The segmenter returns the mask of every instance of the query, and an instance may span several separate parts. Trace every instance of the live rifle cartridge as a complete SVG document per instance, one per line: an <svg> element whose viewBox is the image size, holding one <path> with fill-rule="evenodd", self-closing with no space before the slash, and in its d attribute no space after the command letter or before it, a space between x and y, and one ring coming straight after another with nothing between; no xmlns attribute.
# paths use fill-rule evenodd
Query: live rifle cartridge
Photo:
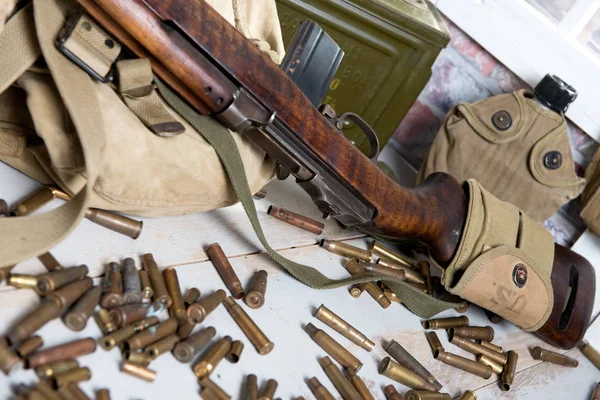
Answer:
<svg viewBox="0 0 600 400"><path fill-rule="evenodd" d="M484 355L480 354L481 355L477 356L477 361L483 364L488 365L492 368L492 372L495 374L499 375L501 374L503 370L503 366L490 359L490 358Z"/></svg>
<svg viewBox="0 0 600 400"><path fill-rule="evenodd" d="M158 324L159 320L157 316L154 316L135 322L109 334L101 338L99 342L102 348L108 351L115 347L120 345L135 335L135 334Z"/></svg>
<svg viewBox="0 0 600 400"><path fill-rule="evenodd" d="M178 327L178 322L176 318L171 318L148 330L143 330L127 340L127 346L129 350L136 350L141 349L164 338L176 332Z"/></svg>
<svg viewBox="0 0 600 400"><path fill-rule="evenodd" d="M451 353L448 353L444 351L440 351L437 356L436 359L446 364L470 373L485 379L489 379L492 374L492 369L489 365L485 365L465 358Z"/></svg>
<svg viewBox="0 0 600 400"><path fill-rule="evenodd" d="M49 272L51 272L62 269L63 268L61 265L55 258L51 253L47 252L39 256L38 257L39 260Z"/></svg>
<svg viewBox="0 0 600 400"><path fill-rule="evenodd" d="M356 298L360 297L360 296L364 290L364 286L360 285L362 284L358 284L352 286L349 291L352 297Z"/></svg>
<svg viewBox="0 0 600 400"><path fill-rule="evenodd" d="M172 301L169 310L169 314L174 317L181 321L187 320L187 314L176 270L171 267L166 269L162 272L166 287L169 295Z"/></svg>
<svg viewBox="0 0 600 400"><path fill-rule="evenodd" d="M238 300L244 298L245 294L244 290L240 281L228 260L221 247L218 243L213 243L208 246L205 251L225 284L234 298Z"/></svg>
<svg viewBox="0 0 600 400"><path fill-rule="evenodd" d="M315 317L319 320L357 345L369 352L375 347L375 343L358 330L322 304L313 315Z"/></svg>
<svg viewBox="0 0 600 400"><path fill-rule="evenodd" d="M356 258L363 261L367 262L371 262L373 256L371 252L367 250L365 250L337 241L323 239L319 242L319 246L330 252L347 258Z"/></svg>
<svg viewBox="0 0 600 400"><path fill-rule="evenodd" d="M74 331L82 331L86 326L88 320L94 311L95 308L99 303L102 292L102 288L98 286L92 287L92 289L85 293L63 317L63 321L68 328Z"/></svg>
<svg viewBox="0 0 600 400"><path fill-rule="evenodd" d="M442 345L436 332L434 331L428 331L430 332L426 332L426 337L431 347L434 358L436 357L438 352L440 351L444 351L444 347Z"/></svg>
<svg viewBox="0 0 600 400"><path fill-rule="evenodd" d="M199 289L195 288L190 288L186 293L184 297L184 305L186 309L192 304L196 302L200 297L201 293Z"/></svg>
<svg viewBox="0 0 600 400"><path fill-rule="evenodd" d="M374 240L370 243L369 248L372 254L376 255L385 260L388 260L394 262L407 268L414 269L416 268L413 262L407 258L390 249L382 244Z"/></svg>
<svg viewBox="0 0 600 400"><path fill-rule="evenodd" d="M180 340L176 334L172 334L160 340L145 347L144 352L148 355L155 359L161 355L171 351Z"/></svg>
<svg viewBox="0 0 600 400"><path fill-rule="evenodd" d="M319 359L319 363L330 380L336 388L341 395L344 400L362 400L362 398L354 387L344 376L337 366L333 363L329 357L326 356Z"/></svg>
<svg viewBox="0 0 600 400"><path fill-rule="evenodd" d="M421 273L414 270L407 266L383 259L379 259L376 264L376 265L395 270L404 272L404 279L406 282L425 285L426 279Z"/></svg>
<svg viewBox="0 0 600 400"><path fill-rule="evenodd" d="M304 216L298 214L288 210L271 205L268 209L267 213L272 216L276 218L289 224L310 232L317 235L321 235L324 229L324 224Z"/></svg>
<svg viewBox="0 0 600 400"><path fill-rule="evenodd" d="M92 208L86 209L85 217L89 220L112 231L125 235L133 239L137 239L141 234L143 227L143 222L135 220L113 212Z"/></svg>
<svg viewBox="0 0 600 400"><path fill-rule="evenodd" d="M308 379L307 384L309 388L317 400L335 400L334 396L324 387L316 377L311 377L313 378Z"/></svg>
<svg viewBox="0 0 600 400"><path fill-rule="evenodd" d="M268 274L266 270L260 270L255 273L252 280L248 291L244 299L244 301L249 308L257 309L263 306L265 301L265 294L267 286L267 282Z"/></svg>
<svg viewBox="0 0 600 400"><path fill-rule="evenodd" d="M468 326L469 322L469 318L465 316L456 317L435 319L420 321L424 329L447 329L453 327Z"/></svg>
<svg viewBox="0 0 600 400"><path fill-rule="evenodd" d="M463 393L463 395L458 399L461 400L477 400L477 398L476 393L470 390L468 390Z"/></svg>
<svg viewBox="0 0 600 400"><path fill-rule="evenodd" d="M513 382L518 360L518 354L511 350L507 352L507 361L502 372L501 377L501 388L504 392L509 390Z"/></svg>
<svg viewBox="0 0 600 400"><path fill-rule="evenodd" d="M148 303L125 304L111 309L108 313L110 320L118 327L123 327L146 318L160 314L163 309L162 303L156 302Z"/></svg>
<svg viewBox="0 0 600 400"><path fill-rule="evenodd" d="M154 371L149 369L141 365L134 364L126 360L123 360L120 365L120 371L128 374L148 382L153 382L156 378L158 374Z"/></svg>
<svg viewBox="0 0 600 400"><path fill-rule="evenodd" d="M246 379L245 390L245 396L244 400L257 400L258 398L258 388L257 379L256 375L252 374L249 374Z"/></svg>
<svg viewBox="0 0 600 400"><path fill-rule="evenodd" d="M375 400L372 394L364 382L356 373L356 372L350 369L344 369L344 372L347 378L357 391L364 400Z"/></svg>
<svg viewBox="0 0 600 400"><path fill-rule="evenodd" d="M34 368L57 361L69 359L75 359L81 356L93 353L96 349L96 342L91 338L85 338L43 350L33 354L28 359L28 364L30 368Z"/></svg>
<svg viewBox="0 0 600 400"><path fill-rule="evenodd" d="M232 297L226 297L224 301L224 305L227 310L236 323L253 345L260 355L265 355L271 352L274 347L274 345L256 324L241 307L235 301Z"/></svg>
<svg viewBox="0 0 600 400"><path fill-rule="evenodd" d="M5 341L1 341L0 346L0 370L6 375L8 375L12 369L14 367L18 364L22 364L23 363L15 351L12 350Z"/></svg>
<svg viewBox="0 0 600 400"><path fill-rule="evenodd" d="M531 351L532 359L545 361L550 363L574 368L579 365L578 361L570 357L536 346Z"/></svg>
<svg viewBox="0 0 600 400"><path fill-rule="evenodd" d="M201 379L200 378L199 383L202 389L202 394L206 391L210 391L212 396L219 400L230 400L231 396L227 394L224 390L208 377L205 377Z"/></svg>
<svg viewBox="0 0 600 400"><path fill-rule="evenodd" d="M220 289L215 292L209 295L199 299L198 301L190 305L187 309L187 315L190 320L195 323L199 323L203 322L208 315L213 311L225 300L226 294L224 290Z"/></svg>
<svg viewBox="0 0 600 400"><path fill-rule="evenodd" d="M126 258L123 262L123 300L125 304L140 303L143 299L142 295L141 286L140 276L138 271L135 265L135 261L131 258Z"/></svg>
<svg viewBox="0 0 600 400"><path fill-rule="evenodd" d="M107 265L103 283L103 293L101 301L101 306L104 308L112 308L123 304L122 285L122 280L121 267L116 263L112 262Z"/></svg>
<svg viewBox="0 0 600 400"><path fill-rule="evenodd" d="M374 300L378 302L382 308L388 308L391 304L390 300L386 297L381 289L373 282L367 282L360 285L365 289ZM364 273L364 271L356 259L349 259L344 265L347 271L352 275L356 275Z"/></svg>
<svg viewBox="0 0 600 400"><path fill-rule="evenodd" d="M425 279L425 283L430 293L433 294L434 290L432 280L430 267L430 263L426 261L418 261L417 266L418 268Z"/></svg>
<svg viewBox="0 0 600 400"><path fill-rule="evenodd" d="M403 398L397 391L393 385L386 385L383 390L387 400L403 400Z"/></svg>
<svg viewBox="0 0 600 400"><path fill-rule="evenodd" d="M35 351L43 346L43 339L39 336L36 335L29 338L24 341L18 345L14 350L21 359L25 359L31 354Z"/></svg>
<svg viewBox="0 0 600 400"><path fill-rule="evenodd" d="M95 396L95 400L111 400L110 393L109 389L100 389L96 391Z"/></svg>
<svg viewBox="0 0 600 400"><path fill-rule="evenodd" d="M55 197L53 190L49 186L44 186L23 199L12 207L11 215L18 216L23 216L28 215L38 210L45 205L52 201Z"/></svg>
<svg viewBox="0 0 600 400"><path fill-rule="evenodd" d="M595 387L591 398L589 399L592 400L600 400L600 383L597 383Z"/></svg>
<svg viewBox="0 0 600 400"><path fill-rule="evenodd" d="M586 341L582 341L578 346L579 349L583 354L596 368L600 369L600 353Z"/></svg>
<svg viewBox="0 0 600 400"><path fill-rule="evenodd" d="M488 326L483 327L475 326L463 326L459 327L452 327L448 328L449 337L456 335L463 337L467 339L478 340L483 340L489 342L494 339L494 331L492 327Z"/></svg>
<svg viewBox="0 0 600 400"><path fill-rule="evenodd" d="M125 359L130 362L136 364L141 365L145 367L149 365L153 358L147 354L143 352L135 352L127 351L125 354Z"/></svg>
<svg viewBox="0 0 600 400"><path fill-rule="evenodd" d="M35 368L35 372L39 379L43 380L46 379L51 378L57 374L71 370L79 367L78 361L74 359L65 359L67 360L58 361L39 366L40 367Z"/></svg>
<svg viewBox="0 0 600 400"><path fill-rule="evenodd" d="M351 369L358 372L362 366L361 361L357 358L344 347L336 341L324 331L315 327L312 323L306 325L305 329L312 339L316 343L340 364L342 367Z"/></svg>
<svg viewBox="0 0 600 400"><path fill-rule="evenodd" d="M69 283L76 281L86 276L88 272L88 267L84 265L76 267L66 268L38 276L37 279L37 284L35 288L36 292L40 295L45 295L62 287Z"/></svg>
<svg viewBox="0 0 600 400"><path fill-rule="evenodd" d="M404 270L400 269L396 269L376 264L360 263L361 267L367 272L403 281L407 278Z"/></svg>
<svg viewBox="0 0 600 400"><path fill-rule="evenodd" d="M200 378L208 377L214 370L220 361L224 358L231 348L232 340L230 336L225 336L213 344L194 367L194 372L197 377Z"/></svg>
<svg viewBox="0 0 600 400"><path fill-rule="evenodd" d="M483 346L500 353L503 353L503 348L492 343L488 342L484 340L477 340L476 342Z"/></svg>
<svg viewBox="0 0 600 400"><path fill-rule="evenodd" d="M244 347L244 343L239 340L237 340L233 342L231 347L229 351L226 356L226 358L229 362L233 363L237 363L239 360L243 351Z"/></svg>
<svg viewBox="0 0 600 400"><path fill-rule="evenodd" d="M472 354L477 355L481 354L485 355L500 365L504 365L506 362L506 355L495 351L476 343L469 340L456 335L455 335L448 340L453 344Z"/></svg>
<svg viewBox="0 0 600 400"><path fill-rule="evenodd" d="M385 357L380 363L378 369L379 374L383 375L412 389L419 389L432 391L436 390L435 386L428 382L423 378L409 369L395 362L389 357Z"/></svg>
<svg viewBox="0 0 600 400"><path fill-rule="evenodd" d="M77 384L81 382L91 380L91 371L86 367L79 367L74 369L56 374L52 377L56 387L66 386L73 383Z"/></svg>
<svg viewBox="0 0 600 400"><path fill-rule="evenodd" d="M35 289L37 288L38 277L37 275L15 274L7 274L6 281L7 284L16 288Z"/></svg>
<svg viewBox="0 0 600 400"><path fill-rule="evenodd" d="M421 390L411 390L406 393L406 400L452 400L452 396L446 393L441 393L429 391Z"/></svg>
<svg viewBox="0 0 600 400"><path fill-rule="evenodd" d="M141 281L142 297L143 301L150 301L154 294L150 280L147 271L143 270L141 270L137 273L139 273L140 283Z"/></svg>
<svg viewBox="0 0 600 400"><path fill-rule="evenodd" d="M94 318L99 328L104 335L108 334L117 330L117 326L114 324L110 318L108 310L102 308L94 314Z"/></svg>
<svg viewBox="0 0 600 400"><path fill-rule="evenodd" d="M436 391L438 391L443 387L432 374L421 364L405 349L393 339L388 345L384 347L387 353L397 362L401 365L407 368L418 375L426 381L434 386Z"/></svg>
<svg viewBox="0 0 600 400"><path fill-rule="evenodd" d="M273 400L275 394L278 386L278 382L277 381L273 379L269 379L265 385L258 399L259 400Z"/></svg>
<svg viewBox="0 0 600 400"><path fill-rule="evenodd" d="M185 340L177 343L173 351L174 357L179 361L183 363L191 362L195 356L197 354L205 347L216 334L215 328L211 326L203 329L200 331L194 334Z"/></svg>
<svg viewBox="0 0 600 400"><path fill-rule="evenodd" d="M168 294L164 280L162 275L154 259L152 254L149 253L142 256L144 270L146 271L152 287L153 293L153 300L157 301L163 304L165 308L170 307L172 300Z"/></svg>

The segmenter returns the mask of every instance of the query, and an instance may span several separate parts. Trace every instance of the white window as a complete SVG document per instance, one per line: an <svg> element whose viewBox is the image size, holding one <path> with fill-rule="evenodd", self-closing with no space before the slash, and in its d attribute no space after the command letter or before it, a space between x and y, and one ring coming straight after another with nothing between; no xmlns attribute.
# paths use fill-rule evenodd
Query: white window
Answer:
<svg viewBox="0 0 600 400"><path fill-rule="evenodd" d="M557 75L575 88L580 93L567 112L567 117L597 141L600 141L600 0L436 0L435 5L450 19L517 75L534 87L546 73L552 73Z"/></svg>

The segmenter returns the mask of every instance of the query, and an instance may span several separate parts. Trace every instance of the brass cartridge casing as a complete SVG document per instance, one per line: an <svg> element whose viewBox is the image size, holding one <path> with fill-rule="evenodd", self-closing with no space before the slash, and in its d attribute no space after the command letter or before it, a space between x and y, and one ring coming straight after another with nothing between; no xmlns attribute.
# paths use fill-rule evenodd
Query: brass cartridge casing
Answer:
<svg viewBox="0 0 600 400"><path fill-rule="evenodd" d="M13 206L11 214L15 216L23 216L28 215L39 209L53 200L55 197L54 193L50 187L45 186L39 189L28 196Z"/></svg>
<svg viewBox="0 0 600 400"><path fill-rule="evenodd" d="M503 353L503 348L492 343L488 342L484 340L477 340L476 342L483 346L500 353Z"/></svg>
<svg viewBox="0 0 600 400"><path fill-rule="evenodd" d="M332 357L343 367L357 371L362 367L362 362L358 359L343 346L336 341L324 331L315 327L312 323L308 323L305 328L306 332L310 335L314 342L316 343Z"/></svg>
<svg viewBox="0 0 600 400"><path fill-rule="evenodd" d="M588 360L599 369L600 369L600 353L586 341L584 339L578 346L579 349Z"/></svg>
<svg viewBox="0 0 600 400"><path fill-rule="evenodd" d="M138 271L138 272L140 280L142 293L142 297L143 301L149 301L153 297L154 293L147 271L143 270Z"/></svg>
<svg viewBox="0 0 600 400"><path fill-rule="evenodd" d="M232 340L230 336L225 336L212 345L194 367L194 373L199 378L210 376L220 361L224 358L231 348Z"/></svg>
<svg viewBox="0 0 600 400"><path fill-rule="evenodd" d="M392 302L401 303L401 302L397 295L390 289L384 289L383 292L386 297Z"/></svg>
<svg viewBox="0 0 600 400"><path fill-rule="evenodd" d="M390 249L379 242L375 240L370 243L368 248L371 252L373 254L382 258L386 260L392 261L397 263L408 268L415 269L414 263L407 258Z"/></svg>
<svg viewBox="0 0 600 400"><path fill-rule="evenodd" d="M456 317L435 319L420 321L424 329L447 329L452 327L469 326L469 321L468 317L464 316L459 316L461 317Z"/></svg>
<svg viewBox="0 0 600 400"><path fill-rule="evenodd" d="M409 267L390 261L383 259L379 259L376 264L382 267L404 272L404 279L406 282L425 285L426 281L425 277L421 273L414 270Z"/></svg>
<svg viewBox="0 0 600 400"><path fill-rule="evenodd" d="M460 327L450 327L448 330L449 337L456 335L463 337L467 339L476 340L483 340L489 342L494 339L494 329L490 326L481 327L477 326L462 326Z"/></svg>
<svg viewBox="0 0 600 400"><path fill-rule="evenodd" d="M410 388L435 391L435 386L428 382L426 380L409 369L393 361L390 357L385 357L380 363L378 369L379 374L383 375Z"/></svg>
<svg viewBox="0 0 600 400"><path fill-rule="evenodd" d="M147 354L143 352L129 352L129 350L126 354L125 358L130 362L136 364L144 366L148 366L152 360L152 357Z"/></svg>
<svg viewBox="0 0 600 400"><path fill-rule="evenodd" d="M154 316L135 322L109 334L100 339L99 342L102 348L108 351L117 346L118 346L134 336L135 334L158 324L159 320L157 316Z"/></svg>
<svg viewBox="0 0 600 400"><path fill-rule="evenodd" d="M209 258L225 284L234 298L238 300L244 298L245 294L243 287L240 281L228 260L221 247L218 243L212 243L205 250Z"/></svg>
<svg viewBox="0 0 600 400"><path fill-rule="evenodd" d="M35 351L43 346L43 339L39 336L36 335L31 337L19 344L15 349L15 351L20 358L24 359Z"/></svg>
<svg viewBox="0 0 600 400"><path fill-rule="evenodd" d="M419 269L421 274L425 279L425 283L429 291L429 293L433 294L434 290L432 280L430 267L430 263L426 261L419 261L417 264L418 269Z"/></svg>
<svg viewBox="0 0 600 400"><path fill-rule="evenodd" d="M329 357L326 356L319 359L319 363L323 369L330 380L336 388L341 395L344 400L362 400L362 398L355 388L352 385L344 376L337 366L333 364L333 363Z"/></svg>
<svg viewBox="0 0 600 400"><path fill-rule="evenodd" d="M277 381L273 379L269 379L265 385L258 399L261 400L273 400L275 392L276 392L278 386L278 382Z"/></svg>
<svg viewBox="0 0 600 400"><path fill-rule="evenodd" d="M8 205L4 199L0 199L0 217L2 217L7 216L9 212L9 208Z"/></svg>
<svg viewBox="0 0 600 400"><path fill-rule="evenodd" d="M65 359L67 360L58 361L40 366L35 368L35 372L39 379L47 379L52 377L57 374L71 370L79 367L78 361L74 359Z"/></svg>
<svg viewBox="0 0 600 400"><path fill-rule="evenodd" d="M186 309L192 304L196 302L200 297L201 294L199 289L195 288L190 288L186 293L183 300L184 300L184 305Z"/></svg>
<svg viewBox="0 0 600 400"><path fill-rule="evenodd" d="M103 283L103 295L101 301L101 306L104 308L112 308L123 304L122 285L122 280L121 267L116 263L112 262L107 265Z"/></svg>
<svg viewBox="0 0 600 400"><path fill-rule="evenodd" d="M357 375L355 371L348 369L344 369L345 375L352 385L364 400L375 400L372 394L366 385L361 378Z"/></svg>
<svg viewBox="0 0 600 400"><path fill-rule="evenodd" d="M383 390L387 400L403 400L403 398L397 391L393 385L386 385Z"/></svg>
<svg viewBox="0 0 600 400"><path fill-rule="evenodd" d="M176 270L173 268L167 268L162 272L166 287L169 295L172 301L171 305L169 309L169 314L174 317L181 321L187 320L187 314Z"/></svg>
<svg viewBox="0 0 600 400"><path fill-rule="evenodd" d="M117 326L111 321L108 310L102 308L94 314L94 318L99 328L104 335L108 334L117 330Z"/></svg>
<svg viewBox="0 0 600 400"><path fill-rule="evenodd" d="M506 362L506 355L487 348L469 340L456 335L450 339L450 342L472 354L477 355L481 354L485 355L500 365L504 365Z"/></svg>
<svg viewBox="0 0 600 400"><path fill-rule="evenodd" d="M371 251L365 250L337 241L323 239L319 242L319 246L330 252L347 258L356 258L363 261L367 262L371 262L373 257Z"/></svg>
<svg viewBox="0 0 600 400"><path fill-rule="evenodd" d="M468 310L470 303L466 301L464 301L454 308L454 310L462 314L463 313L464 313Z"/></svg>
<svg viewBox="0 0 600 400"><path fill-rule="evenodd" d="M197 354L205 347L216 334L216 329L212 326L201 330L188 338L187 340L177 343L173 351L174 357L179 361L183 363L191 362L195 356Z"/></svg>
<svg viewBox="0 0 600 400"><path fill-rule="evenodd" d="M48 322L60 316L62 308L54 302L44 299L39 306L26 316L14 326L11 329L7 335L7 337L11 344L17 344L21 342L38 330Z"/></svg>
<svg viewBox="0 0 600 400"><path fill-rule="evenodd" d="M144 330L134 335L134 336L127 340L127 345L129 350L136 350L141 349L166 337L176 332L178 327L178 321L174 318L170 318L149 330Z"/></svg>
<svg viewBox="0 0 600 400"><path fill-rule="evenodd" d="M187 316L191 321L195 323L199 323L203 322L205 318L225 300L226 294L224 290L220 289L215 292L209 295L199 299L198 301L190 305L187 309Z"/></svg>
<svg viewBox="0 0 600 400"><path fill-rule="evenodd" d="M59 373L53 376L53 379L57 387L67 386L69 384L83 382L91 379L91 371L86 367L80 367L71 370Z"/></svg>
<svg viewBox="0 0 600 400"><path fill-rule="evenodd" d="M92 287L93 281L89 276L82 279L75 281L66 285L55 291L48 294L45 298L53 302L62 308L61 313L68 308Z"/></svg>
<svg viewBox="0 0 600 400"><path fill-rule="evenodd" d="M93 353L96 349L96 342L91 338L86 338L67 343L65 344L49 348L33 354L28 359L29 368L34 368L57 361L69 359L75 359L81 356Z"/></svg>
<svg viewBox="0 0 600 400"><path fill-rule="evenodd" d="M509 390L513 382L518 360L518 354L511 350L507 352L507 361L502 372L501 377L501 388L504 392Z"/></svg>
<svg viewBox="0 0 600 400"><path fill-rule="evenodd" d="M501 374L503 370L503 366L490 359L490 358L484 355L480 354L481 355L477 356L477 361L483 364L488 365L492 368L492 372L495 374L499 375Z"/></svg>
<svg viewBox="0 0 600 400"><path fill-rule="evenodd" d="M362 285L358 284L351 287L349 291L352 297L356 298L360 297L360 296L364 290L364 288Z"/></svg>
<svg viewBox="0 0 600 400"><path fill-rule="evenodd" d="M0 370L6 375L8 375L12 368L21 363L22 365L22 361L19 357L16 352L10 349L5 340L0 343Z"/></svg>
<svg viewBox="0 0 600 400"><path fill-rule="evenodd" d="M45 295L62 287L69 283L76 281L86 276L88 272L88 267L84 265L76 267L66 268L38 276L37 279L37 284L34 290L40 295Z"/></svg>
<svg viewBox="0 0 600 400"><path fill-rule="evenodd" d="M485 379L489 379L492 374L492 369L489 365L485 365L465 358L451 353L448 353L444 351L440 351L436 359L446 364L470 373Z"/></svg>
<svg viewBox="0 0 600 400"><path fill-rule="evenodd" d="M411 390L406 393L406 400L452 400L452 396L446 393L442 393L420 390Z"/></svg>
<svg viewBox="0 0 600 400"><path fill-rule="evenodd" d="M159 314L163 309L162 303L156 302L148 303L143 304L139 303L133 304L125 304L111 309L108 313L110 320L118 327L123 327L146 318Z"/></svg>
<svg viewBox="0 0 600 400"><path fill-rule="evenodd" d="M570 357L536 346L531 351L532 359L545 361L550 363L574 368L579 365L578 361Z"/></svg>
<svg viewBox="0 0 600 400"><path fill-rule="evenodd" d="M256 375L252 374L249 374L246 379L245 390L245 396L244 400L257 400L258 398L258 388L257 379Z"/></svg>
<svg viewBox="0 0 600 400"><path fill-rule="evenodd" d="M51 272L62 269L63 268L60 264L54 257L51 253L47 252L39 256L38 257L39 260L49 272Z"/></svg>
<svg viewBox="0 0 600 400"><path fill-rule="evenodd" d="M367 291L372 298L379 303L382 308L388 308L391 304L390 300L386 297L381 289L373 282L368 282L361 284L362 288ZM350 259L343 265L351 275L357 275L365 272L364 271L356 259Z"/></svg>
<svg viewBox="0 0 600 400"><path fill-rule="evenodd" d="M9 265L11 266L1 267L0 268L0 283L4 281L8 276L12 270L17 265Z"/></svg>
<svg viewBox="0 0 600 400"><path fill-rule="evenodd" d="M337 315L322 304L313 315L316 318L357 345L369 352L375 347L375 343L358 330Z"/></svg>
<svg viewBox="0 0 600 400"><path fill-rule="evenodd" d="M598 383L594 389L592 396L590 399L591 400L600 400L600 383Z"/></svg>
<svg viewBox="0 0 600 400"><path fill-rule="evenodd" d="M201 391L200 396L203 400L220 400L218 396L214 391L209 388L206 388Z"/></svg>
<svg viewBox="0 0 600 400"><path fill-rule="evenodd" d="M68 328L74 331L82 331L86 326L88 320L94 311L100 300L102 292L102 288L98 286L92 287L92 289L85 293L63 317L63 321Z"/></svg>
<svg viewBox="0 0 600 400"><path fill-rule="evenodd" d="M268 209L267 213L272 216L291 225L292 225L317 235L321 235L324 229L324 224L304 216L298 214L288 210L271 205Z"/></svg>
<svg viewBox="0 0 600 400"><path fill-rule="evenodd" d="M335 400L334 396L324 387L316 377L311 377L313 378L308 379L307 384L309 388L317 400Z"/></svg>
<svg viewBox="0 0 600 400"><path fill-rule="evenodd" d="M393 339L388 345L383 347L389 355L397 362L401 365L415 373L426 381L434 386L436 391L438 391L443 387L432 374L421 364L405 349Z"/></svg>
<svg viewBox="0 0 600 400"><path fill-rule="evenodd" d="M432 350L432 353L434 357L434 359L439 351L444 351L444 347L442 345L436 332L434 331L428 331L430 332L426 332L426 337L429 343Z"/></svg>
<svg viewBox="0 0 600 400"><path fill-rule="evenodd" d="M470 390L468 390L463 393L463 395L458 399L461 400L477 400L477 398L476 393Z"/></svg>
<svg viewBox="0 0 600 400"><path fill-rule="evenodd" d="M54 389L49 382L42 381L37 383L34 387L32 392L36 392L42 395L41 397L45 400L63 400L61 396ZM29 396L29 399L40 398L36 393L33 397Z"/></svg>
<svg viewBox="0 0 600 400"><path fill-rule="evenodd" d="M141 365L134 364L126 360L123 360L120 365L120 371L136 377L149 382L153 382L156 378L158 374L154 371L149 369Z"/></svg>
<svg viewBox="0 0 600 400"><path fill-rule="evenodd" d="M237 363L239 360L243 351L244 347L244 346L243 342L237 340L233 342L230 350L226 356L226 358L229 362L233 363Z"/></svg>
<svg viewBox="0 0 600 400"><path fill-rule="evenodd" d="M126 258L123 262L123 300L125 304L140 303L143 297L142 296L140 276L137 269L135 265L135 261L131 258Z"/></svg>
<svg viewBox="0 0 600 400"><path fill-rule="evenodd" d="M155 359L159 356L166 353L171 351L180 340L176 334L172 334L146 347L144 350L145 353Z"/></svg>
<svg viewBox="0 0 600 400"><path fill-rule="evenodd" d="M109 389L100 389L96 391L95 396L95 400L111 400Z"/></svg>
<svg viewBox="0 0 600 400"><path fill-rule="evenodd" d="M125 235L133 239L137 239L141 234L143 227L143 222L135 220L113 212L92 208L86 210L85 217L89 220L112 231Z"/></svg>
<svg viewBox="0 0 600 400"><path fill-rule="evenodd" d="M154 259L152 254L149 253L142 256L144 270L146 271L152 287L153 293L153 300L157 301L163 304L165 308L170 307L172 300L168 294L164 280L162 275Z"/></svg>
<svg viewBox="0 0 600 400"><path fill-rule="evenodd" d="M189 319L184 320L186 321L181 322L177 331L177 334L181 340L183 340L187 339L195 327L196 325L194 322Z"/></svg>
<svg viewBox="0 0 600 400"><path fill-rule="evenodd" d="M266 355L273 349L274 345L242 308L242 307L238 305L232 297L225 297L224 304L227 310L236 323L253 345L260 355Z"/></svg>
<svg viewBox="0 0 600 400"><path fill-rule="evenodd" d="M362 263L361 266L366 272L369 272L374 274L392 278L404 281L406 277L405 271L401 269L396 269L375 264Z"/></svg>
<svg viewBox="0 0 600 400"><path fill-rule="evenodd" d="M257 309L263 306L265 301L265 294L267 286L267 281L268 275L267 271L263 270L258 270L255 274L251 282L250 287L244 299L244 301L249 308Z"/></svg>
<svg viewBox="0 0 600 400"><path fill-rule="evenodd" d="M77 384L69 384L69 385L59 388L58 393L63 400L91 400L83 391Z"/></svg>
<svg viewBox="0 0 600 400"><path fill-rule="evenodd" d="M227 394L224 390L208 377L205 377L201 379L200 378L199 383L202 389L202 394L206 391L210 392L211 398L215 398L219 400L230 400L231 396Z"/></svg>
<svg viewBox="0 0 600 400"><path fill-rule="evenodd" d="M14 286L12 287L18 288L35 289L37 288L38 276L36 275L14 274L7 274L6 281L7 285Z"/></svg>

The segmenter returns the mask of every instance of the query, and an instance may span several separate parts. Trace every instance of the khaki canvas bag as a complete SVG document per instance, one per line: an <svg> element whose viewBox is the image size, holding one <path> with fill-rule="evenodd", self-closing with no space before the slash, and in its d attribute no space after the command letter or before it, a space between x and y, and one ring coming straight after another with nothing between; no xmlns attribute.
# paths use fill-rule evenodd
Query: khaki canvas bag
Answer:
<svg viewBox="0 0 600 400"><path fill-rule="evenodd" d="M595 234L600 236L600 151L597 151L592 160L585 173L585 177L588 182L581 197L581 216L587 225Z"/></svg>

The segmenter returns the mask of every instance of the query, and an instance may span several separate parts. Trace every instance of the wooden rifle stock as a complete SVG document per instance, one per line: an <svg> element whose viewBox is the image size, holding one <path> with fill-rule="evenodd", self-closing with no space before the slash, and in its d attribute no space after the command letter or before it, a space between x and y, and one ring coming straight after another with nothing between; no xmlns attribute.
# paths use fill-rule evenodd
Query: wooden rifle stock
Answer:
<svg viewBox="0 0 600 400"><path fill-rule="evenodd" d="M333 170L338 178L351 188L376 210L369 231L378 235L393 238L414 238L428 245L432 255L440 265L447 266L456 252L465 223L467 199L461 185L451 176L441 173L432 174L422 185L412 189L403 188L394 182L338 132L335 127L318 112L295 84L280 69L203 0L78 0L82 5L108 30L139 56L149 58L155 72L194 107L200 113L217 114L231 104L236 87L242 87L277 115L304 145ZM557 244L552 279L555 296L554 310L549 320L537 333L557 347L572 348L582 339L590 319L595 289L593 267L584 259Z"/></svg>

